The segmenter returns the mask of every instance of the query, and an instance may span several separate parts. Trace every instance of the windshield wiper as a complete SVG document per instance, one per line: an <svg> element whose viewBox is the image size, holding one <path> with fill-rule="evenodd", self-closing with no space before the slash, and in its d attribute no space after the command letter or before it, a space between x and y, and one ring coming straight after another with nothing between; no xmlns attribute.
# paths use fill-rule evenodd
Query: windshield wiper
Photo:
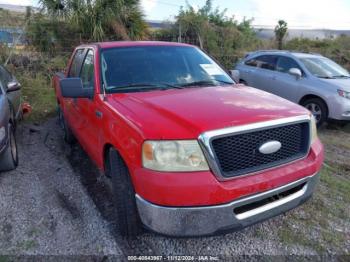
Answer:
<svg viewBox="0 0 350 262"><path fill-rule="evenodd" d="M166 90L170 88L181 89L182 89L182 87L169 84L165 83L154 84L150 83L132 83L127 85L111 87L107 88L107 91L119 91L138 90L153 89Z"/></svg>
<svg viewBox="0 0 350 262"><path fill-rule="evenodd" d="M229 85L233 85L234 83L235 82L230 82L222 80L215 79L214 81L216 81L220 83L223 83Z"/></svg>
<svg viewBox="0 0 350 262"><path fill-rule="evenodd" d="M333 76L333 78L350 78L350 76L348 75L335 75L337 76Z"/></svg>
<svg viewBox="0 0 350 262"><path fill-rule="evenodd" d="M233 83L221 80L216 80L216 79L214 80L210 80L196 81L188 83L181 84L180 87L192 87L199 86L197 87L208 86L216 86L215 82L223 83L226 84L231 85L235 83Z"/></svg>
<svg viewBox="0 0 350 262"><path fill-rule="evenodd" d="M326 76L317 76L318 78L329 79L334 79L334 77Z"/></svg>

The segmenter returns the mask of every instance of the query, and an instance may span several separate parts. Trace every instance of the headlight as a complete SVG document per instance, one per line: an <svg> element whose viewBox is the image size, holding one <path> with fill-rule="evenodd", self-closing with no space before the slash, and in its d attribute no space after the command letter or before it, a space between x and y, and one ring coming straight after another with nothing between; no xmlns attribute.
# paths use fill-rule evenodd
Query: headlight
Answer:
<svg viewBox="0 0 350 262"><path fill-rule="evenodd" d="M337 90L339 95L345 98L350 99L350 92L344 91L339 89Z"/></svg>
<svg viewBox="0 0 350 262"><path fill-rule="evenodd" d="M4 142L2 141L4 140L6 135L6 131L5 127L0 127L0 142Z"/></svg>
<svg viewBox="0 0 350 262"><path fill-rule="evenodd" d="M311 143L313 143L317 138L318 137L317 132L316 120L314 116L312 114L311 117Z"/></svg>
<svg viewBox="0 0 350 262"><path fill-rule="evenodd" d="M169 140L167 141L147 141L143 144L142 153L143 166L146 168L158 171L175 172L202 171L209 170L208 164L198 143L196 140L191 140L173 141Z"/></svg>

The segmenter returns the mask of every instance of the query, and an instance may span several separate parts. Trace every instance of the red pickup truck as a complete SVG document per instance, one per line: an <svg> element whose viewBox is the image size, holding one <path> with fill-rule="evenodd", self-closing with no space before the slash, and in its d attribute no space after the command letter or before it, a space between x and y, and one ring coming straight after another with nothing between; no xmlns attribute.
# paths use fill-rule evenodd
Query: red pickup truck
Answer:
<svg viewBox="0 0 350 262"><path fill-rule="evenodd" d="M141 225L160 234L176 236L188 236L209 235L232 230L237 230L285 212L305 202L313 193L324 156L323 147L317 136L314 118L302 107L271 94L246 86L235 84L231 77L205 53L196 47L178 43L154 42L106 42L80 46L75 49L66 72L55 75L54 84L62 126L65 132L65 139L69 142L75 137L91 158L112 182L120 233L126 236L136 235Z"/></svg>

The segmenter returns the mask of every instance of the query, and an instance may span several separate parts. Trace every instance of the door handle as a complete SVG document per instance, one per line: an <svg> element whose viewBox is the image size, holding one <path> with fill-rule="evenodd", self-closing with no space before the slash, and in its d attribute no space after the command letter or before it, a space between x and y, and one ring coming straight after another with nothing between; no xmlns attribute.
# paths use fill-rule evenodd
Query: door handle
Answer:
<svg viewBox="0 0 350 262"><path fill-rule="evenodd" d="M99 118L102 118L103 114L103 113L99 111L95 111L95 115Z"/></svg>

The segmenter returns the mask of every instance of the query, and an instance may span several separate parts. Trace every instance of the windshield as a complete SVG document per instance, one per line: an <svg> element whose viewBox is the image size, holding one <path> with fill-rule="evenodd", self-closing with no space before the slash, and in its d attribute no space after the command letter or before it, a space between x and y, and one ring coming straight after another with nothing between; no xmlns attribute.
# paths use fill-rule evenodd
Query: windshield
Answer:
<svg viewBox="0 0 350 262"><path fill-rule="evenodd" d="M226 84L234 84L233 80L207 55L195 47L177 46L139 46L137 47L115 48L103 50L101 57L102 79L107 93L120 92L128 92L143 91L158 88L166 89L173 88L187 88L195 86L212 86Z"/></svg>
<svg viewBox="0 0 350 262"><path fill-rule="evenodd" d="M349 72L345 69L331 60L327 58L323 57L308 57L306 58L302 58L300 59L307 69L308 69L310 73L317 77L322 78L346 78L350 77Z"/></svg>

